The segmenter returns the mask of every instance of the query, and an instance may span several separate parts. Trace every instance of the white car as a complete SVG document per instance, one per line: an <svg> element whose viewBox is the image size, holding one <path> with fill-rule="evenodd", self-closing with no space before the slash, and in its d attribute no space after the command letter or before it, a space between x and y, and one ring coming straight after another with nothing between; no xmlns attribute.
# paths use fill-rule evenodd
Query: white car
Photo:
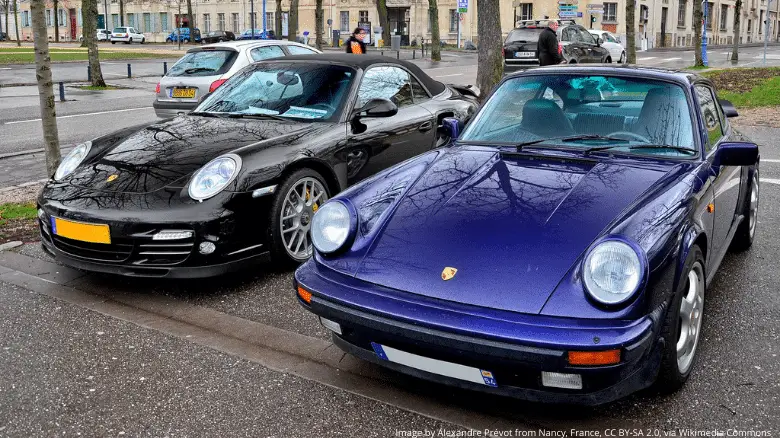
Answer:
<svg viewBox="0 0 780 438"><path fill-rule="evenodd" d="M111 36L111 31L104 29L97 29L96 32L96 40L99 41L109 41ZM83 35L79 37L79 42L83 41L84 40L84 36Z"/></svg>
<svg viewBox="0 0 780 438"><path fill-rule="evenodd" d="M591 29L589 32L600 39L601 46L610 51L611 58L613 61L621 64L626 61L626 54L625 49L621 43L620 38L609 32L604 30L595 30Z"/></svg>
<svg viewBox="0 0 780 438"><path fill-rule="evenodd" d="M153 104L156 116L166 118L189 112L197 106L204 96L212 92L240 70L252 63L268 59L293 55L316 54L321 52L306 45L285 40L239 40L205 45L189 49L185 55L175 63L161 79L156 88L156 98Z"/></svg>
<svg viewBox="0 0 780 438"><path fill-rule="evenodd" d="M131 27L116 27L112 32L110 38L111 43L114 44L117 42L123 42L129 44L136 42L143 44L145 40L144 34L137 32L135 28Z"/></svg>

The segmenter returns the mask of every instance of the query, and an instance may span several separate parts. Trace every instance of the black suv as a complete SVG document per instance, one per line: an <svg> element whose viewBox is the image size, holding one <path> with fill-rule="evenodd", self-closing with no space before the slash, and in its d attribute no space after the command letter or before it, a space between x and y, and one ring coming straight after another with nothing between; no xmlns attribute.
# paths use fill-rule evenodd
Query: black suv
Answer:
<svg viewBox="0 0 780 438"><path fill-rule="evenodd" d="M568 63L612 63L611 57L608 50L600 46L596 38L583 27L569 20L558 20L560 26L557 33L559 42L559 51ZM523 21L521 26L511 31L508 35L503 45L504 69L507 72L540 65L536 56L537 44L540 33L548 26L549 20Z"/></svg>

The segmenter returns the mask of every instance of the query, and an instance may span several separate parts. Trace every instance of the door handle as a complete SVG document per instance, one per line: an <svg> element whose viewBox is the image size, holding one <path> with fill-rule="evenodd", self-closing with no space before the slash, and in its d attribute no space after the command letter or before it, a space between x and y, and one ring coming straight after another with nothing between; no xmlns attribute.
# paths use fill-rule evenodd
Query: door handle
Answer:
<svg viewBox="0 0 780 438"><path fill-rule="evenodd" d="M425 122L419 126L418 130L421 132L426 132L432 129L433 125L433 123L429 121L427 122Z"/></svg>

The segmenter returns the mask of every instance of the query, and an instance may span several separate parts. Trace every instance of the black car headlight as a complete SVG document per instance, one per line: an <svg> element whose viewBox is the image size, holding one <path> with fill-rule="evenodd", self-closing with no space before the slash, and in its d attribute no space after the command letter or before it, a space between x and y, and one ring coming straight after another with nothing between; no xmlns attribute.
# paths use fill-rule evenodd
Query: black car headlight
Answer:
<svg viewBox="0 0 780 438"><path fill-rule="evenodd" d="M345 247L346 245L354 236L357 224L357 217L353 210L344 202L340 200L333 200L326 203L317 210L312 220L311 229L311 237L313 245L320 253L329 254L333 253Z"/></svg>
<svg viewBox="0 0 780 438"><path fill-rule="evenodd" d="M228 154L216 158L209 162L196 172L189 184L188 192L190 197L195 200L202 201L212 197L220 192L235 179L242 165L242 161L240 157L234 154Z"/></svg>
<svg viewBox="0 0 780 438"><path fill-rule="evenodd" d="M627 242L619 239L607 239L594 246L588 253L585 258L582 269L584 283L587 291L593 299L602 304L611 305L619 304L631 299L639 289L645 274L646 263L642 252Z"/></svg>
<svg viewBox="0 0 780 438"><path fill-rule="evenodd" d="M90 150L92 144L90 140L86 142L78 145L72 150L67 155L61 162L54 175L54 179L58 181L70 174L77 168L86 157Z"/></svg>

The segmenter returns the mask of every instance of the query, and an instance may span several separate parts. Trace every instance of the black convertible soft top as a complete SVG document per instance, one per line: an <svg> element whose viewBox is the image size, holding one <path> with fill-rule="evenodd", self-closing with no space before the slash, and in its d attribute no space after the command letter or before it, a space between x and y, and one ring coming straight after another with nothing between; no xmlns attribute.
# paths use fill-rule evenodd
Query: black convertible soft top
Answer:
<svg viewBox="0 0 780 438"><path fill-rule="evenodd" d="M445 90L445 85L433 79L425 73L415 64L406 61L394 59L389 57L374 55L358 55L342 53L332 54L324 53L326 54L301 55L289 56L281 58L276 58L273 60L296 61L306 60L319 61L323 61L365 69L375 64L393 64L401 66L410 71L429 91L433 95L437 95L441 93Z"/></svg>

